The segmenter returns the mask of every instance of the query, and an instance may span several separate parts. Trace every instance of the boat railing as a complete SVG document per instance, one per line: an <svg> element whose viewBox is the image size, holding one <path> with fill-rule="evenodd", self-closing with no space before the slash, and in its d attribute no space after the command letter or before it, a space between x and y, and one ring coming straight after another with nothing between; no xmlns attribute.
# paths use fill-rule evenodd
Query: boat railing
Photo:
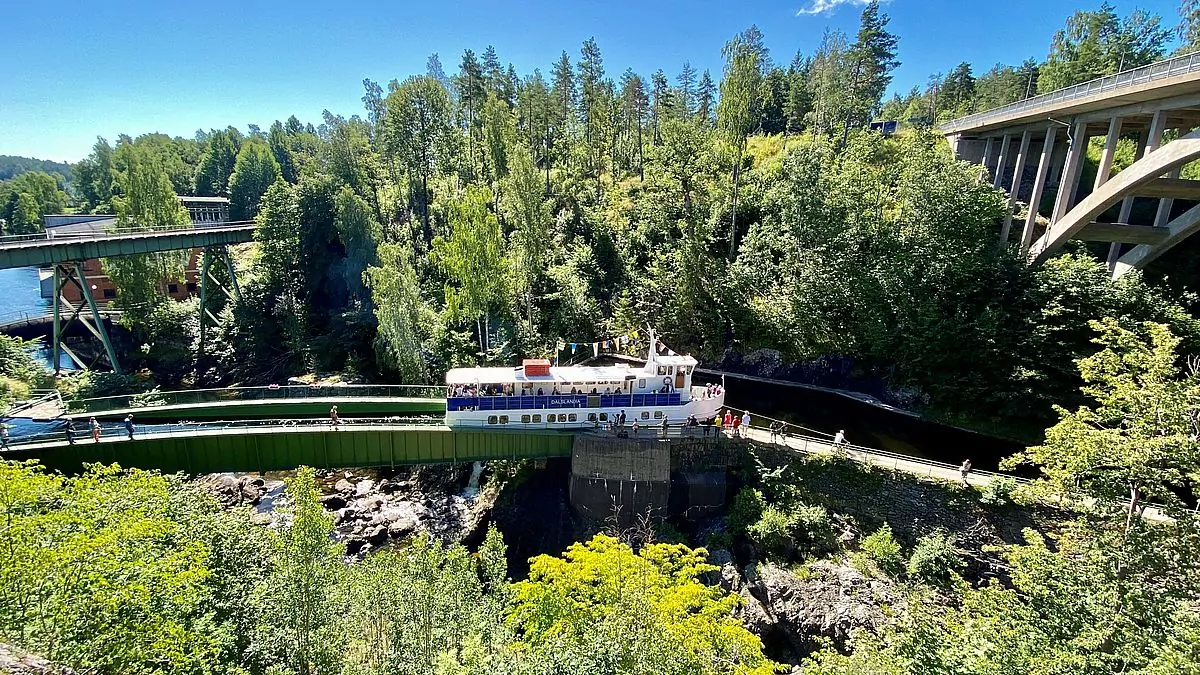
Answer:
<svg viewBox="0 0 1200 675"><path fill-rule="evenodd" d="M682 396L679 391L668 393L624 394L575 394L528 396L495 396L451 397L447 398L447 411L507 411L552 409L607 408L623 408L677 406L682 405Z"/></svg>
<svg viewBox="0 0 1200 675"><path fill-rule="evenodd" d="M288 399L327 399L332 400L366 398L442 398L447 390L444 386L414 385L268 385L263 386L216 388L162 392L156 391L125 395L84 399L70 402L71 413L97 413L115 410L228 402Z"/></svg>

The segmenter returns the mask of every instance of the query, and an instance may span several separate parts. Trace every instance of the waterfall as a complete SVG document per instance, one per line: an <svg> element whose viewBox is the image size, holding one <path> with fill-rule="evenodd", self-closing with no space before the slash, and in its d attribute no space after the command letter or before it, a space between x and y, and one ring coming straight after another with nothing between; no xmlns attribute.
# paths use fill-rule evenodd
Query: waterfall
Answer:
<svg viewBox="0 0 1200 675"><path fill-rule="evenodd" d="M468 483L463 492L463 496L469 498L474 498L478 496L480 492L479 483L484 467L483 461L474 461Z"/></svg>

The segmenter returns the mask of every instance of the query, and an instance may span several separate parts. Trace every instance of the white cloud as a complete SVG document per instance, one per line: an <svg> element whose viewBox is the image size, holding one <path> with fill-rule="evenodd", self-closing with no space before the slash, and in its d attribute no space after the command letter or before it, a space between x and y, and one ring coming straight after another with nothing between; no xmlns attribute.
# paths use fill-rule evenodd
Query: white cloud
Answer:
<svg viewBox="0 0 1200 675"><path fill-rule="evenodd" d="M870 0L811 0L811 6L797 10L797 16L829 14L841 5L864 6L868 4Z"/></svg>

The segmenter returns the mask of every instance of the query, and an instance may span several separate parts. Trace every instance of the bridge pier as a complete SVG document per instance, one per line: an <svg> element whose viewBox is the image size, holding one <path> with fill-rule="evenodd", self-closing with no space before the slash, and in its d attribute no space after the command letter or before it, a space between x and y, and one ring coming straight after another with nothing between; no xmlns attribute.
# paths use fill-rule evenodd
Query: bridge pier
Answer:
<svg viewBox="0 0 1200 675"><path fill-rule="evenodd" d="M240 291L228 247L224 245L204 247L202 254L202 261L199 282L200 301L199 306L199 342L197 350L197 364L203 358L207 340L207 332L210 325L214 328L219 327L219 321L209 309L210 287L214 285L222 292L229 302L240 298ZM228 276L229 289L214 276L212 266L214 262L223 266Z"/></svg>
<svg viewBox="0 0 1200 675"><path fill-rule="evenodd" d="M709 437L658 438L649 428L641 438L619 438L597 435L578 435L573 441L569 493L572 506L587 517L603 521L613 521L621 527L628 527L644 517L659 520L670 515L700 517L723 507L726 496L726 471L733 462L734 452L744 441L717 436Z"/></svg>
<svg viewBox="0 0 1200 675"><path fill-rule="evenodd" d="M114 372L121 372L114 348L92 293L86 286L86 278L82 261L72 261L64 263L55 263L53 270L53 280L54 294L52 300L53 327L52 332L52 357L56 376L61 370L60 355L65 352L80 369L88 367L76 354L62 343L62 338L76 319L103 344L107 358ZM78 289L90 312L92 323L88 322L82 315L84 305L72 306L61 293L68 283L74 284ZM62 322L62 309L64 304L74 310L66 321Z"/></svg>

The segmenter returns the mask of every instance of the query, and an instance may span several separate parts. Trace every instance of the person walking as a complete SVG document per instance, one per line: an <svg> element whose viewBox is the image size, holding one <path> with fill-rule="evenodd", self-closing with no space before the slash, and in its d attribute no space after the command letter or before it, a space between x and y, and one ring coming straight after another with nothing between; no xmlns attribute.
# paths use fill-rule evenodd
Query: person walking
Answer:
<svg viewBox="0 0 1200 675"><path fill-rule="evenodd" d="M70 445L75 445L75 428L74 423L72 419L66 419L65 432L67 440Z"/></svg>
<svg viewBox="0 0 1200 675"><path fill-rule="evenodd" d="M626 419L626 412L622 409L617 417L617 426L621 428L625 427Z"/></svg>
<svg viewBox="0 0 1200 675"><path fill-rule="evenodd" d="M330 408L330 422L336 432L337 428L340 423L340 419L338 413L337 406L335 405Z"/></svg>
<svg viewBox="0 0 1200 675"><path fill-rule="evenodd" d="M776 443L779 435L780 429L780 422L774 420L770 425L771 443Z"/></svg>
<svg viewBox="0 0 1200 675"><path fill-rule="evenodd" d="M715 429L715 435L720 436L723 429L723 418L719 411L718 413L714 418L713 422Z"/></svg>
<svg viewBox="0 0 1200 675"><path fill-rule="evenodd" d="M669 431L669 422L668 418L664 416L661 426L662 432L662 438L667 438Z"/></svg>
<svg viewBox="0 0 1200 675"><path fill-rule="evenodd" d="M128 440L133 440L135 427L134 426L132 414L128 414L124 420L123 424L128 436Z"/></svg>
<svg viewBox="0 0 1200 675"><path fill-rule="evenodd" d="M972 468L972 463L969 458L964 460L960 468L963 483L966 485L968 484L968 476Z"/></svg>
<svg viewBox="0 0 1200 675"><path fill-rule="evenodd" d="M702 425L703 429L703 436L708 437L712 428L715 424L715 418L709 418L711 419L706 419Z"/></svg>
<svg viewBox="0 0 1200 675"><path fill-rule="evenodd" d="M732 421L731 433L731 437L737 437L740 435L741 417L733 416Z"/></svg>
<svg viewBox="0 0 1200 675"><path fill-rule="evenodd" d="M724 415L723 422L723 427L728 433L732 433L734 427L733 420L733 416L731 410L726 410Z"/></svg>
<svg viewBox="0 0 1200 675"><path fill-rule="evenodd" d="M834 436L833 441L833 445L837 446L849 444L848 443L845 436L844 430L839 430Z"/></svg>
<svg viewBox="0 0 1200 675"><path fill-rule="evenodd" d="M695 429L699 424L697 419L695 415L691 414L687 419L688 435L693 436L695 435Z"/></svg>
<svg viewBox="0 0 1200 675"><path fill-rule="evenodd" d="M741 432L743 438L747 437L749 428L751 423L751 417L748 411L745 411L741 419Z"/></svg>
<svg viewBox="0 0 1200 675"><path fill-rule="evenodd" d="M101 434L101 426L94 416L89 419L89 428L93 439L95 443L99 443Z"/></svg>
<svg viewBox="0 0 1200 675"><path fill-rule="evenodd" d="M632 424L632 431L635 438L638 434L639 428L639 424L637 419L635 418Z"/></svg>

